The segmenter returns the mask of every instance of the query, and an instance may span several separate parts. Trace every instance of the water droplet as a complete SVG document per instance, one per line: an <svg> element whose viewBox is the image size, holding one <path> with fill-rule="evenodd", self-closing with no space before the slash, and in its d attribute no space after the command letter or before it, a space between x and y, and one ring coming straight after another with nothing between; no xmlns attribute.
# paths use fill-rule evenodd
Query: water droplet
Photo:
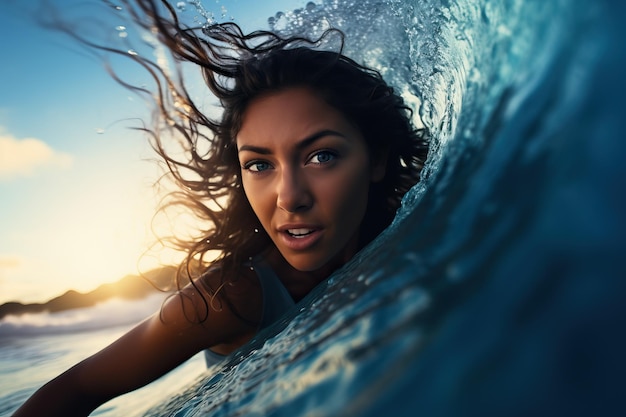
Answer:
<svg viewBox="0 0 626 417"><path fill-rule="evenodd" d="M109 6L118 11L121 11L122 9L122 7L113 3L113 2L106 0L105 1L105 3Z"/></svg>
<svg viewBox="0 0 626 417"><path fill-rule="evenodd" d="M130 49L126 52L130 55L133 56L137 56L138 54L135 50L131 49Z"/></svg>
<svg viewBox="0 0 626 417"><path fill-rule="evenodd" d="M176 6L178 10L184 12L186 9L186 3L184 1L181 1L177 2Z"/></svg>
<svg viewBox="0 0 626 417"><path fill-rule="evenodd" d="M254 231L255 233L259 233L259 229L255 228Z"/></svg>
<svg viewBox="0 0 626 417"><path fill-rule="evenodd" d="M126 27L122 25L117 26L115 28L116 30L122 32L120 31L125 31L126 29Z"/></svg>

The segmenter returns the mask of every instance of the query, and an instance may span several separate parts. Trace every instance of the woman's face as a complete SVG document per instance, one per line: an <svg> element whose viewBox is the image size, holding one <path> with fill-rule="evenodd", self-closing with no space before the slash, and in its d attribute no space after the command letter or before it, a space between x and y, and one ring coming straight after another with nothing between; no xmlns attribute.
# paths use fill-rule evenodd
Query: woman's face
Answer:
<svg viewBox="0 0 626 417"><path fill-rule="evenodd" d="M327 266L339 266L351 258L357 251L359 228L365 214L370 183L384 177L384 165L371 165L367 146L360 132L336 110L328 105L310 90L305 88L292 88L259 97L250 103L244 115L242 126L237 137L237 145L244 190L254 212L279 251L291 266L300 271L315 271Z"/></svg>

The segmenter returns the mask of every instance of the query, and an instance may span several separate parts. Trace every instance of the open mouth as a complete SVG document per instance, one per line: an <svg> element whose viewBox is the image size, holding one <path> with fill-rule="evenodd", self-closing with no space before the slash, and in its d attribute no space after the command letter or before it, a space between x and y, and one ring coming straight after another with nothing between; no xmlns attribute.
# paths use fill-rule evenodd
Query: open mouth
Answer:
<svg viewBox="0 0 626 417"><path fill-rule="evenodd" d="M323 236L323 228L312 225L306 225L295 225L285 227L280 230L279 241L280 246L291 251L297 251L295 252L309 250L316 246Z"/></svg>
<svg viewBox="0 0 626 417"><path fill-rule="evenodd" d="M297 238L302 238L307 236L314 232L314 229L306 229L302 228L300 229L290 229L286 230L286 233L292 237Z"/></svg>

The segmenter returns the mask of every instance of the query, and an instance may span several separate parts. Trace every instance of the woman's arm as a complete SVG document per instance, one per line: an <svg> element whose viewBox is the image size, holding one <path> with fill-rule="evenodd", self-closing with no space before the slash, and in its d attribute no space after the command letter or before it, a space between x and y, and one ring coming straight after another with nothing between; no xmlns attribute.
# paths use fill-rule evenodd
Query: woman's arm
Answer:
<svg viewBox="0 0 626 417"><path fill-rule="evenodd" d="M29 416L86 416L97 407L110 399L143 386L170 371L203 349L222 344L227 344L252 334L254 330L240 320L227 308L214 309L210 307L209 315L206 321L200 324L188 314L194 315L199 305L204 305L194 288L186 288L181 295L173 297L165 304L160 312L147 319L106 348L79 363L43 386L17 411L14 417Z"/></svg>

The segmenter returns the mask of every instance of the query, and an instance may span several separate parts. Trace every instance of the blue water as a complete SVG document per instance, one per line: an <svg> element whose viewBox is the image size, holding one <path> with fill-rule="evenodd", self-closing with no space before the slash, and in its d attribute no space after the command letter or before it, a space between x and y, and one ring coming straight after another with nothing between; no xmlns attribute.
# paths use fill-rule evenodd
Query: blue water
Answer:
<svg viewBox="0 0 626 417"><path fill-rule="evenodd" d="M159 309L163 301L163 294L156 294L139 301L112 299L92 307L53 313L46 312L19 316L8 316L0 320L0 417L8 417L39 387L76 363L105 347L146 317ZM102 417L137 417L143 415L157 399L173 397L207 371L202 354L199 354L166 376L141 389L115 399L98 408L92 415Z"/></svg>
<svg viewBox="0 0 626 417"><path fill-rule="evenodd" d="M292 9L283 9L270 21L276 31L317 33L329 24L343 28L348 34L347 53L377 68L416 106L421 103L421 121L432 130L435 140L423 183L409 193L394 225L343 270L300 303L298 311L266 331L220 369L209 371L196 383L169 399L156 396L150 416L377 416L386 413L398 416L626 416L623 402L626 342L625 329L626 258L626 106L625 3L606 0L484 0L322 1L294 13L304 2L294 0ZM229 13L237 17L237 2L231 2Z"/></svg>
<svg viewBox="0 0 626 417"><path fill-rule="evenodd" d="M401 416L449 416L626 415L623 399L625 366L626 272L626 167L625 54L624 4L610 1L478 0L326 2L297 13L284 10L271 21L276 31L317 33L328 23L342 27L348 35L347 53L380 69L413 103L422 102L421 119L436 136L425 181L409 194L395 224L347 268L302 302L300 311L267 331L271 339L248 346L220 372L154 409L150 415L275 416L377 416L389 412Z"/></svg>

